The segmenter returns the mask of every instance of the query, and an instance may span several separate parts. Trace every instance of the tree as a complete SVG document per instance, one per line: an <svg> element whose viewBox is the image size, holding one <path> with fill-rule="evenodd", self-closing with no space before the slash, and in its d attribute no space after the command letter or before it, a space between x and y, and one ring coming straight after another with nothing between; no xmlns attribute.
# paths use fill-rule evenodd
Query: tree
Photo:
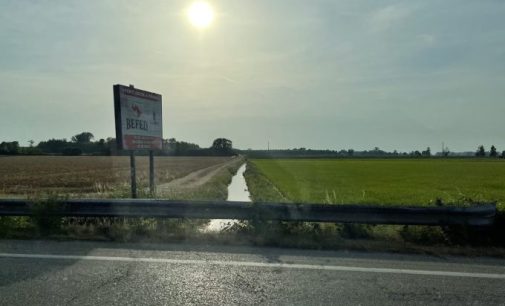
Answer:
<svg viewBox="0 0 505 306"><path fill-rule="evenodd" d="M214 140L212 146L213 149L222 150L228 150L232 148L232 141L229 140L225 138L218 138Z"/></svg>
<svg viewBox="0 0 505 306"><path fill-rule="evenodd" d="M193 152L200 149L200 147L196 144L183 141L177 141L176 144L175 154L178 155L194 155L194 153Z"/></svg>
<svg viewBox="0 0 505 306"><path fill-rule="evenodd" d="M178 141L174 138L170 138L163 141L163 149L164 153L169 155L186 156L200 155L204 153L197 144L182 141ZM207 153L208 155L208 150Z"/></svg>
<svg viewBox="0 0 505 306"><path fill-rule="evenodd" d="M231 154L232 152L232 141L225 138L218 138L214 140L212 145L211 148L213 151L219 154Z"/></svg>
<svg viewBox="0 0 505 306"><path fill-rule="evenodd" d="M490 149L490 151L489 156L492 157L497 157L497 150L495 146L493 144Z"/></svg>
<svg viewBox="0 0 505 306"><path fill-rule="evenodd" d="M88 132L83 132L81 133L76 135L71 138L72 142L82 144L86 143L90 143L93 138L94 140L94 136L92 133Z"/></svg>
<svg viewBox="0 0 505 306"><path fill-rule="evenodd" d="M422 154L422 156L427 156L427 157L431 156L431 151L430 147L426 147L428 148L420 154Z"/></svg>
<svg viewBox="0 0 505 306"><path fill-rule="evenodd" d="M177 143L177 142L175 138L172 138L168 139L168 145L171 146L175 147Z"/></svg>
<svg viewBox="0 0 505 306"><path fill-rule="evenodd" d="M70 143L65 139L50 139L46 141L41 141L37 146L38 149L45 153L61 153L64 148L68 147Z"/></svg>
<svg viewBox="0 0 505 306"><path fill-rule="evenodd" d="M485 149L483 145L479 145L477 150L475 154L475 156L479 157L483 157L487 154L485 154Z"/></svg>
<svg viewBox="0 0 505 306"><path fill-rule="evenodd" d="M505 149L503 152L502 150L501 157L501 158L505 158Z"/></svg>
<svg viewBox="0 0 505 306"><path fill-rule="evenodd" d="M13 141L11 142L4 142L0 143L0 154L4 154L11 155L19 154L20 146L19 148L19 144L17 141Z"/></svg>

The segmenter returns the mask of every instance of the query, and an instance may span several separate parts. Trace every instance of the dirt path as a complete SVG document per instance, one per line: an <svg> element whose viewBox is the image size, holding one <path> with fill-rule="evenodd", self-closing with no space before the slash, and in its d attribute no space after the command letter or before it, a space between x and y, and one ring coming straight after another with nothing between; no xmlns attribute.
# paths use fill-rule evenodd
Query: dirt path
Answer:
<svg viewBox="0 0 505 306"><path fill-rule="evenodd" d="M161 194L166 192L170 190L185 189L190 189L198 187L203 185L209 181L214 176L220 171L231 164L239 162L243 162L243 157L236 157L229 160L223 163L215 165L202 169L193 172L185 176L157 186L157 192Z"/></svg>

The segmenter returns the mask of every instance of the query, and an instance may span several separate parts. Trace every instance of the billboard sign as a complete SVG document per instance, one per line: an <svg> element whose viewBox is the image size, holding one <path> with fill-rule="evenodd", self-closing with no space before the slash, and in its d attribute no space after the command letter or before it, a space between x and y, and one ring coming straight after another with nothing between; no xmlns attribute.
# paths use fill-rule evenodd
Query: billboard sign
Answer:
<svg viewBox="0 0 505 306"><path fill-rule="evenodd" d="M113 85L114 97L116 136L118 149L129 150L162 150L162 97L158 94L138 89L131 86Z"/></svg>

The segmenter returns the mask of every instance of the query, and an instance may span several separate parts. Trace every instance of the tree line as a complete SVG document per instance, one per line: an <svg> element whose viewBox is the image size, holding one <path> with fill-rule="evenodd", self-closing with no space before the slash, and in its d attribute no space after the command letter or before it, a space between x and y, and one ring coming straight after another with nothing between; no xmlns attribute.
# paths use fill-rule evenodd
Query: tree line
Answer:
<svg viewBox="0 0 505 306"><path fill-rule="evenodd" d="M497 149L493 144L490 148L489 152L486 152L485 148L483 145L479 145L476 152L475 151L475 156L480 157L487 157L485 156L492 157L498 157L499 154ZM501 158L505 158L505 150L501 152L500 156Z"/></svg>
<svg viewBox="0 0 505 306"><path fill-rule="evenodd" d="M86 155L125 155L129 153L117 149L116 139L111 137L94 141L94 135L89 132L83 132L72 136L70 140L64 139L50 139L39 142L36 146L34 141L30 140L27 147L21 147L18 141L12 141L8 142L4 141L0 143L0 155L65 155L69 156ZM233 148L232 141L225 138L216 138L209 148L202 148L196 144L183 141L177 141L174 137L163 141L163 149L158 153L161 155L186 156L225 156L237 154ZM139 155L146 154L148 152L139 152Z"/></svg>
<svg viewBox="0 0 505 306"><path fill-rule="evenodd" d="M162 154L170 156L227 156L234 155L238 154L238 150L234 149L232 145L232 141L228 139L224 138L219 138L215 139L210 147L206 148L202 148L196 144L183 141L177 141L174 137L163 141L163 147Z"/></svg>
<svg viewBox="0 0 505 306"><path fill-rule="evenodd" d="M422 158L436 156L446 157L453 156L472 156L466 154L464 155L460 153L452 152L448 148L444 146L443 151L433 154L430 147L428 147L424 150L417 150L406 152L400 152L396 150L392 151L386 151L376 147L370 150L363 150L361 151L352 149L332 150L318 150L303 148L264 150L254 150L250 149L241 151L241 153L252 157L263 158L299 157L326 157L330 158L337 157L344 157L348 158L353 157L359 157L363 158L370 157L391 157ZM498 157L505 158L505 150L500 155L494 145L491 148L489 153L486 152L483 146L480 146L475 156L482 157Z"/></svg>
<svg viewBox="0 0 505 306"><path fill-rule="evenodd" d="M158 154L172 156L225 156L237 154L247 155L253 157L352 157L429 157L433 156L430 146L423 150L416 150L408 152L386 151L376 147L370 150L364 150L360 151L352 149L330 150L322 150L308 149L303 147L299 148L275 150L242 150L234 149L231 140L224 138L218 138L214 140L210 147L201 147L197 144L184 141L179 141L174 138L163 139L163 148ZM0 155L42 155L46 154L67 155L127 155L127 152L117 150L116 139L111 137L97 140L91 132L82 132L71 137L71 139L50 139L39 142L36 146L33 140L29 141L26 147L20 146L19 141L0 142ZM474 154L475 157L505 158L505 151L499 152L493 144L487 152L483 145L479 145ZM438 156L458 156L445 146ZM147 154L147 152L140 152L139 154Z"/></svg>

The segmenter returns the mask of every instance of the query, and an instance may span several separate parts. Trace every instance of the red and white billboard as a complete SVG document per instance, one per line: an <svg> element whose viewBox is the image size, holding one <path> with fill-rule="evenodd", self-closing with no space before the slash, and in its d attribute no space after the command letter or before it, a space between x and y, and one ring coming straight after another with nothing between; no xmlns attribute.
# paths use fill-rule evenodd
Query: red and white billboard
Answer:
<svg viewBox="0 0 505 306"><path fill-rule="evenodd" d="M116 130L116 138L119 149L128 150L162 150L162 96L158 94L131 87L120 85L113 85L114 95L115 114Z"/></svg>

